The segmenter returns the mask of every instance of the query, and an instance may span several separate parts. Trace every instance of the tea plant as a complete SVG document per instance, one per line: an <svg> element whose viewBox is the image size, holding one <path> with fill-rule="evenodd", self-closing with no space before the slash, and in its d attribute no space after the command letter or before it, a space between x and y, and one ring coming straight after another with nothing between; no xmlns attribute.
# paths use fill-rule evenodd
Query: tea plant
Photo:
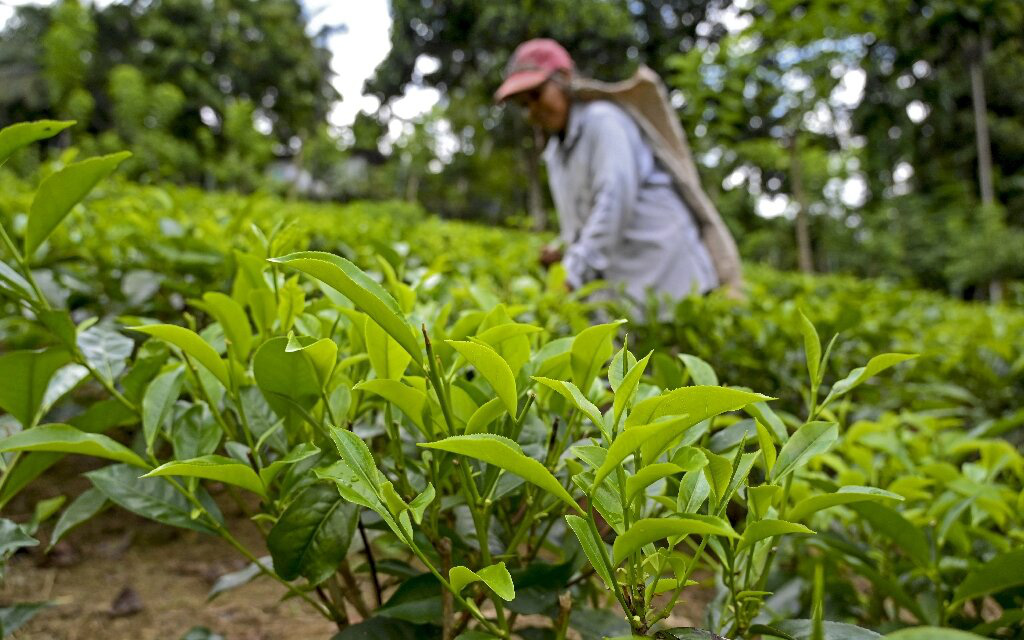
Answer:
<svg viewBox="0 0 1024 640"><path fill-rule="evenodd" d="M197 291L176 325L140 318L126 329L48 301L32 270L32 251L21 251L5 229L5 246L14 266L3 265L3 295L19 304L22 325L45 347L0 355L0 370L17 382L0 389L0 405L11 417L1 443L0 505L8 501L68 452L109 459L113 464L87 473L93 488L76 498L55 522L51 545L111 503L164 524L219 536L252 563L244 571L224 577L211 595L263 575L338 625L339 637L510 638L514 633L564 639L571 628L583 636L687 637L688 630L666 628L679 600L710 574L721 587L709 625L730 637L807 636L773 612L781 566L806 575L805 550L847 566L869 555L830 555L833 515L846 529L888 536L875 513L891 514L919 497L907 491L920 485L877 473L863 452L865 426L845 427L852 392L868 379L912 356L892 353L870 359L843 379L826 383L827 370L835 367L833 343L824 348L806 318L799 321L809 384L781 390L805 398L804 418L771 409L772 398L740 387L721 386L714 369L696 356L630 351L621 320L566 334L554 304L547 310L498 304L482 291L437 290L429 271L412 278L398 255L371 262L379 280L340 256L315 250L278 254L295 243L295 229L279 224L268 234L257 233L251 250L235 250L231 291ZM43 246L52 231L120 156L69 165L43 180L28 215L24 248ZM992 441L960 448L962 471L975 484L1019 477L1019 461ZM1000 546L993 532L1019 520L982 498L959 509L947 529L959 545L967 534L958 518L972 509L971 534L984 535L994 549L1014 552L1013 536ZM1011 578L949 595L947 573L933 554L925 571L931 571L949 615L916 617L925 624L957 623L966 601L1016 585ZM102 387L107 395L64 423L43 423L53 406L87 378ZM211 494L221 486L263 535L269 557L246 546ZM37 508L37 517L22 526L3 520L3 552L34 543L35 527L62 506L57 501ZM20 125L0 132L0 149L9 152L66 124ZM834 628L825 622L822 587L809 625L813 631ZM877 572L886 587L894 576L917 573L896 563ZM104 434L117 427L134 428L130 447ZM871 592L876 611L885 611L890 591ZM899 452L878 438L867 440L886 456ZM884 617L853 612L858 620L880 623ZM531 613L546 616L548 627L536 628ZM994 489L1004 501L1013 488Z"/></svg>

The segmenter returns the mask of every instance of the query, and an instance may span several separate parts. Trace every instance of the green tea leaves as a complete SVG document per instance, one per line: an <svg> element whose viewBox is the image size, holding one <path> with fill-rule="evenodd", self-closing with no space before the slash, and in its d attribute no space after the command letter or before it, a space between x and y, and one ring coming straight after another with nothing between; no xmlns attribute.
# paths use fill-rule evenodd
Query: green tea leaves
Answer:
<svg viewBox="0 0 1024 640"><path fill-rule="evenodd" d="M788 534L814 534L814 531L801 524L775 519L764 519L750 523L744 531L737 547L738 552L766 538Z"/></svg>
<svg viewBox="0 0 1024 640"><path fill-rule="evenodd" d="M612 578L602 558L606 551L601 548L605 543L594 535L584 518L574 515L565 515L566 522L573 531L580 543L584 553L597 574L601 578L608 589L614 588Z"/></svg>
<svg viewBox="0 0 1024 640"><path fill-rule="evenodd" d="M709 516L694 516L685 518L647 518L637 521L623 534L617 537L613 545L613 565L618 566L629 556L645 545L661 539L682 537L694 534L722 536L731 538L738 536L726 520Z"/></svg>
<svg viewBox="0 0 1024 640"><path fill-rule="evenodd" d="M0 377L4 382L0 386L0 407L16 418L25 429L34 425L50 380L58 369L70 362L70 354L62 348L50 348L42 350L31 350L13 351L0 356Z"/></svg>
<svg viewBox="0 0 1024 640"><path fill-rule="evenodd" d="M13 451L40 451L83 454L129 464L146 469L151 468L141 457L123 445L102 434L87 433L65 424L46 424L16 433L0 440L0 452Z"/></svg>
<svg viewBox="0 0 1024 640"><path fill-rule="evenodd" d="M524 455L515 443L505 438L488 434L455 436L432 443L419 443L420 447L449 452L480 460L508 471L540 487L576 511L581 511L573 498L550 472L539 462Z"/></svg>
<svg viewBox="0 0 1024 640"><path fill-rule="evenodd" d="M75 121L40 120L32 122L15 123L0 130L0 166L2 166L11 155L20 149L34 142L52 137L76 123Z"/></svg>
<svg viewBox="0 0 1024 640"><path fill-rule="evenodd" d="M457 566L452 568L449 573L449 580L453 589L457 594L469 584L479 581L483 582L503 600L508 601L515 599L515 594L513 582L504 562L499 562L475 572L463 566Z"/></svg>
<svg viewBox="0 0 1024 640"><path fill-rule="evenodd" d="M968 599L977 598L1024 584L1024 549L1016 549L998 555L969 573L955 591L952 604L959 604Z"/></svg>
<svg viewBox="0 0 1024 640"><path fill-rule="evenodd" d="M267 496L260 478L250 466L230 458L213 454L186 460L167 462L141 477L171 476L192 477L208 479L241 487L262 496Z"/></svg>
<svg viewBox="0 0 1024 640"><path fill-rule="evenodd" d="M92 158L71 164L45 178L40 185L31 204L27 229L25 233L24 252L26 259L30 259L37 249L61 222L71 209L76 204L90 192L98 182L113 172L122 161L131 156L130 152L118 152L110 155Z"/></svg>
<svg viewBox="0 0 1024 640"><path fill-rule="evenodd" d="M625 319L613 322L589 327L578 334L573 340L570 355L570 359L573 381L580 390L587 390L604 364L612 354L613 348L612 341L620 326L625 323Z"/></svg>
<svg viewBox="0 0 1024 640"><path fill-rule="evenodd" d="M806 498L798 503L787 512L787 517L795 521L801 520L818 511L837 505L868 501L883 501L888 500L903 501L902 496L885 490L869 487L851 485L842 487L834 493L817 495Z"/></svg>
<svg viewBox="0 0 1024 640"><path fill-rule="evenodd" d="M450 340L446 342L461 355L486 379L502 402L509 415L515 417L517 413L517 392L515 378L510 367L496 351L487 345L472 342L454 341Z"/></svg>
<svg viewBox="0 0 1024 640"><path fill-rule="evenodd" d="M228 367L211 345L193 331L187 328L168 324L155 324L129 327L129 329L155 337L177 347L212 373L225 388L231 388Z"/></svg>
<svg viewBox="0 0 1024 640"><path fill-rule="evenodd" d="M828 451L838 438L838 428L835 423L827 422L811 422L803 425L794 433L778 453L777 459L770 475L772 482L777 482L787 475L808 462L810 458Z"/></svg>
<svg viewBox="0 0 1024 640"><path fill-rule="evenodd" d="M547 378L534 376L533 380L553 390L570 402L582 413L589 418L594 425L600 429L604 424L601 412L581 391L575 384L565 381L554 380Z"/></svg>
<svg viewBox="0 0 1024 640"><path fill-rule="evenodd" d="M416 334L393 297L376 282L348 260L329 253L312 251L303 251L272 259L269 261L295 269L321 281L343 294L401 345L416 363L422 364L423 356Z"/></svg>
<svg viewBox="0 0 1024 640"><path fill-rule="evenodd" d="M306 488L282 513L267 537L267 545L273 559L274 570L284 579L293 580L301 576L306 578L312 586L321 583L332 575L346 555L358 523L359 511L357 506L343 499L333 484L315 483Z"/></svg>
<svg viewBox="0 0 1024 640"><path fill-rule="evenodd" d="M820 379L819 376L819 370L822 356L820 339L816 330L813 324L801 310L799 313L801 324L801 332L803 336L807 366L812 388L816 388Z"/></svg>
<svg viewBox="0 0 1024 640"><path fill-rule="evenodd" d="M888 353L876 356L870 359L867 365L855 369L845 378L835 383L829 394L830 398L844 395L875 375L898 364L919 357L915 354Z"/></svg>

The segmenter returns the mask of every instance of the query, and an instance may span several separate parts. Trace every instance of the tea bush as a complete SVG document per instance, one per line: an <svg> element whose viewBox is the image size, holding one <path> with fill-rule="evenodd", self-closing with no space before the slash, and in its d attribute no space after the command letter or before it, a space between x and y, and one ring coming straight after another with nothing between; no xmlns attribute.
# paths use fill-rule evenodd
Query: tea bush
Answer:
<svg viewBox="0 0 1024 640"><path fill-rule="evenodd" d="M6 318L0 330L3 420L1 506L70 452L111 461L87 475L93 487L64 506L62 498L39 504L29 522L0 521L4 556L31 544L51 517L50 545L111 504L161 523L222 537L252 564L218 582L213 594L263 576L338 625L338 638L423 638L708 637L668 622L680 598L703 584L716 588L704 625L732 638L914 638L976 637L954 629L1011 637L1024 615L1024 459L1010 442L1019 437L1023 314L840 278L805 278L754 269L746 302L713 296L680 302L674 323L591 322L594 305L564 291L557 269L546 275L530 267L540 240L517 232L446 223L402 204L317 205L106 182L84 206L76 206L124 157L118 154L55 166L34 191L7 177L0 205L6 259L0 268ZM236 500L263 534L268 554L243 544L213 498ZM0 131L0 163L13 149L60 130L64 123L31 123ZM823 345L818 331L843 334Z"/></svg>

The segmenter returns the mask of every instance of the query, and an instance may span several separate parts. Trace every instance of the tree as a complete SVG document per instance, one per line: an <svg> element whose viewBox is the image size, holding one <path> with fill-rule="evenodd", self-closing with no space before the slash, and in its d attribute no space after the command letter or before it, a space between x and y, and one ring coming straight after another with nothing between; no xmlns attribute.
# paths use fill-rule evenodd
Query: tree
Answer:
<svg viewBox="0 0 1024 640"><path fill-rule="evenodd" d="M132 0L99 8L82 6L77 0L64 0L48 8L20 7L0 40L0 59L16 62L15 72L0 69L0 79L14 74L16 93L11 99L0 98L0 114L23 120L47 117L72 117L80 121L76 141L83 141L82 131L92 133L98 148L132 148L137 158L127 167L132 175L149 179L182 179L214 186L253 188L271 158L297 156L304 140L316 135L338 95L330 83L330 54L324 42L329 30L309 37L302 3L296 0ZM40 82L47 84L46 100L31 99ZM20 54L8 41L27 45Z"/></svg>

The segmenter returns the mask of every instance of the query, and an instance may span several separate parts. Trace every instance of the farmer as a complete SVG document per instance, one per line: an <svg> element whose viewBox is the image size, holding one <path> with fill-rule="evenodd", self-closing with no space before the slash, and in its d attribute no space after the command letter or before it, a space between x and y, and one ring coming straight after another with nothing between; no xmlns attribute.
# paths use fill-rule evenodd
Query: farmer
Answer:
<svg viewBox="0 0 1024 640"><path fill-rule="evenodd" d="M642 310L649 294L674 300L693 292L704 293L723 285L737 292L741 283L739 257L733 239L702 188L683 133L660 79L644 66L630 80L615 84L602 83L575 75L573 60L563 47L551 39L535 39L520 44L509 62L504 82L494 95L497 102L513 101L526 108L531 123L542 129L548 140L543 154L559 219L561 246L546 246L540 258L545 267L561 259L571 290L594 280L603 280Z"/></svg>

